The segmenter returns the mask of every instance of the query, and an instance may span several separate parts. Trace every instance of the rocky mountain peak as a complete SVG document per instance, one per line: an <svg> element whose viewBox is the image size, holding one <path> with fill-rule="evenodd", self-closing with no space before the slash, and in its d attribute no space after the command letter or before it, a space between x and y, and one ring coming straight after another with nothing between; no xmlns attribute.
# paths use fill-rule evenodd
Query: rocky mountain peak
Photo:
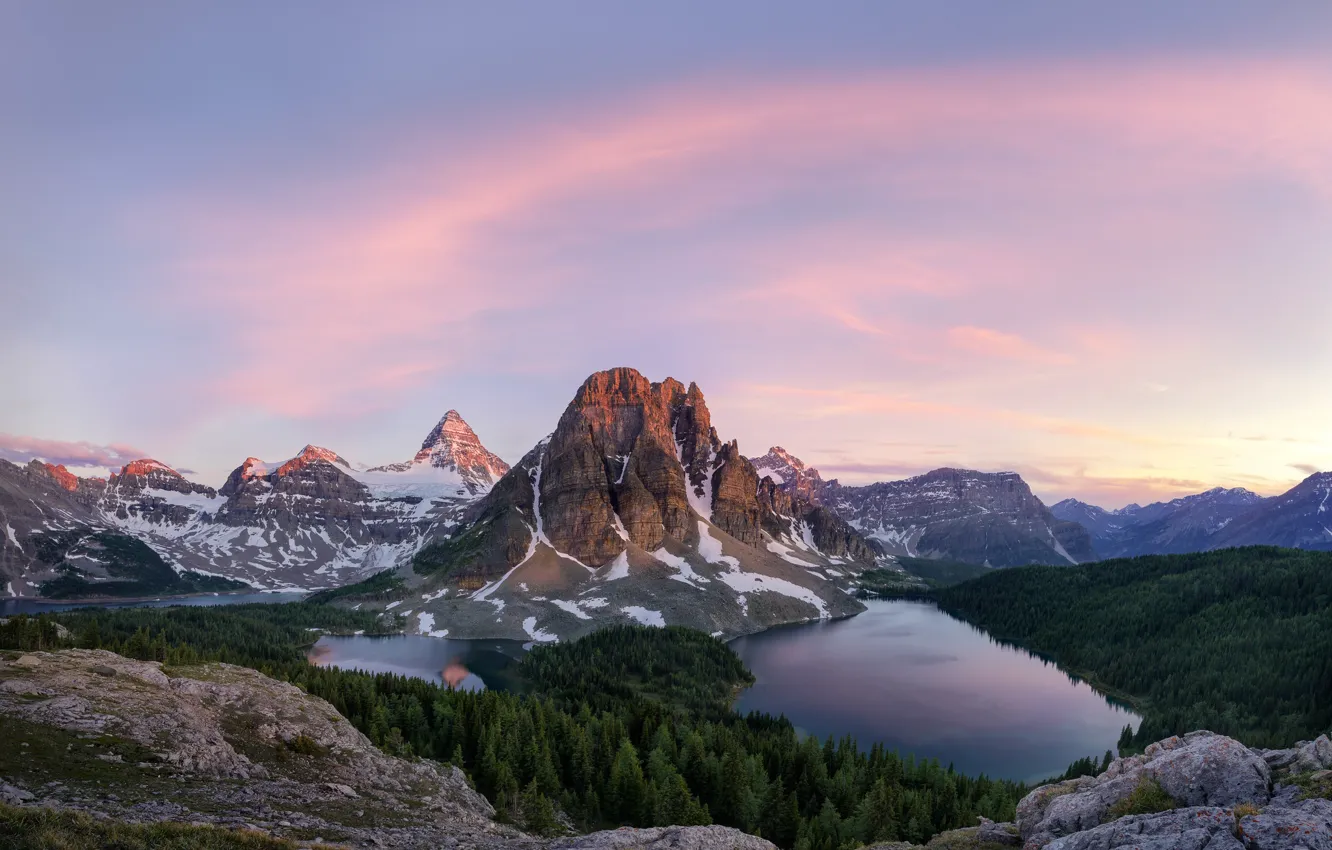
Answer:
<svg viewBox="0 0 1332 850"><path fill-rule="evenodd" d="M177 477L182 477L176 470L154 459L148 458L142 458L124 465L119 474L123 476L146 476L154 473Z"/></svg>
<svg viewBox="0 0 1332 850"><path fill-rule="evenodd" d="M37 461L32 463L40 463L41 467L49 477L55 481L58 486L70 492L76 492L79 487L79 478L74 475L62 464L58 465Z"/></svg>
<svg viewBox="0 0 1332 850"><path fill-rule="evenodd" d="M803 461L780 446L772 446L766 455L749 459L755 467L760 478L767 477L785 491L802 497L814 503L820 503L822 491L827 483L822 479L818 470L807 466Z"/></svg>
<svg viewBox="0 0 1332 850"><path fill-rule="evenodd" d="M331 450L313 445L307 445L297 456L285 462L278 467L277 472L278 477L289 475L305 468L313 463L322 462L349 467L347 461Z"/></svg>
<svg viewBox="0 0 1332 850"><path fill-rule="evenodd" d="M505 461L484 447L477 435L456 410L450 409L426 436L413 460L370 468L369 473L405 473L405 478L425 480L461 486L474 497L486 492L509 471L510 467Z"/></svg>

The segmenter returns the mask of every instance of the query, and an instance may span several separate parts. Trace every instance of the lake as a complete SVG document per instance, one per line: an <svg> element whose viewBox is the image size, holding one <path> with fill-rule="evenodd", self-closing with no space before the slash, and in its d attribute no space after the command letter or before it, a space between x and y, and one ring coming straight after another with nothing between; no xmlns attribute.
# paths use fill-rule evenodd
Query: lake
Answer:
<svg viewBox="0 0 1332 850"><path fill-rule="evenodd" d="M376 673L390 673L421 678L438 684L444 682L447 675L450 685L465 690L480 690L490 686L510 690L515 684L507 673L525 652L525 643L514 640L458 640L417 635L377 636L323 636L308 654L312 663Z"/></svg>
<svg viewBox="0 0 1332 850"><path fill-rule="evenodd" d="M924 602L871 600L866 612L853 618L784 627L737 639L730 644L754 673L758 682L740 696L736 709L786 715L801 732L821 736L851 734L865 748L877 740L901 752L954 764L960 772L1031 781L1063 772L1073 760L1113 750L1124 725L1138 726L1138 717L1047 662L1023 650L997 644L984 633ZM385 638L324 636L311 652L314 663L415 676L442 683L446 669L462 688L509 687L508 671L524 650L520 641L477 641L398 636Z"/></svg>
<svg viewBox="0 0 1332 850"><path fill-rule="evenodd" d="M850 619L779 628L734 640L731 645L757 677L757 683L740 696L736 709L786 715L800 730L820 736L852 734L863 747L877 740L899 751L954 764L959 772L1031 781L1062 773L1073 760L1114 749L1123 726L1137 726L1140 718L1081 682L1075 681L1055 665L1021 649L998 644L981 631L922 602L870 600L866 612Z"/></svg>
<svg viewBox="0 0 1332 850"><path fill-rule="evenodd" d="M262 592L223 594L212 594L183 597L166 597L148 600L124 600L89 602L55 602L24 598L0 600L0 616L20 614L35 614L88 607L122 608L127 607L210 606L255 603L273 604L299 601L309 593L301 590L300 592Z"/></svg>

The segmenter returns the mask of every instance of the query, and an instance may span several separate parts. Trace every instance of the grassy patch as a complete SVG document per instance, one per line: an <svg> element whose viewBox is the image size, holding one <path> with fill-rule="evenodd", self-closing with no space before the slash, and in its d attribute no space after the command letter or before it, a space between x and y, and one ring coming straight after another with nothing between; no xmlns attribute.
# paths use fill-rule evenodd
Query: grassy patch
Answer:
<svg viewBox="0 0 1332 850"><path fill-rule="evenodd" d="M64 730L7 717L0 718L0 775L32 788L53 781L79 785L94 785L107 790L113 788L131 801L149 798L153 790L165 791L175 787L154 768L160 762L156 754L134 742L107 735L83 736ZM139 768L139 763L148 763L149 767ZM106 760L103 755L120 761Z"/></svg>
<svg viewBox="0 0 1332 850"><path fill-rule="evenodd" d="M0 845L13 850L99 850L104 847L119 850L292 850L297 846L289 841L269 837L260 833L166 823L140 825L98 820L80 813L0 805Z"/></svg>
<svg viewBox="0 0 1332 850"><path fill-rule="evenodd" d="M1321 770L1292 776L1285 781L1289 784L1297 786L1301 789L1300 800L1319 798L1332 800L1332 771L1326 770Z"/></svg>
<svg viewBox="0 0 1332 850"><path fill-rule="evenodd" d="M1127 797L1111 806L1108 813L1110 819L1116 819L1130 815L1139 815L1159 813L1176 809L1180 805L1162 787L1155 779L1144 777Z"/></svg>

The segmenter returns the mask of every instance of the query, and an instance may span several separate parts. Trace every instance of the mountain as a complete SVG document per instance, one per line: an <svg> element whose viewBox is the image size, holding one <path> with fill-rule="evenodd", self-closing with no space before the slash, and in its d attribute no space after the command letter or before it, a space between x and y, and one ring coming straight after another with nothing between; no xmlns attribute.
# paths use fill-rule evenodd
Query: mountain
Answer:
<svg viewBox="0 0 1332 850"><path fill-rule="evenodd" d="M290 458L273 462L247 457L217 490L188 480L164 463L147 458L129 463L107 480L78 478L65 469L34 461L23 468L0 460L0 523L6 531L0 554L0 579L9 595L147 595L249 586L264 589L318 588L340 585L406 562L429 540L454 527L469 504L485 494L509 467L486 448L456 411L450 411L431 431L413 460L389 466L359 469L331 450L312 445ZM134 551L133 562L108 563L97 551L84 551L91 545ZM190 588L169 579L189 574ZM209 577L239 581L242 585L204 581Z"/></svg>
<svg viewBox="0 0 1332 850"><path fill-rule="evenodd" d="M1321 472L1311 475L1295 487L1280 496L1261 500L1220 529L1211 539L1211 548L1260 544L1328 551L1332 550L1332 472Z"/></svg>
<svg viewBox="0 0 1332 850"><path fill-rule="evenodd" d="M509 465L484 447L475 433L456 410L449 410L427 436L415 457L410 461L371 468L360 478L373 480L385 485L395 484L452 485L465 489L468 495L476 496L489 490L509 469Z"/></svg>
<svg viewBox="0 0 1332 850"><path fill-rule="evenodd" d="M752 459L754 466L781 490L823 505L892 555L948 559L997 567L1036 563L1059 564L1078 563L1096 559L1089 534L1076 523L1057 518L1044 506L1018 474L1010 472L990 473L944 468L904 480L845 487L835 480L825 482L816 470L780 447L772 447L766 455Z"/></svg>
<svg viewBox="0 0 1332 850"><path fill-rule="evenodd" d="M1281 496L1266 498L1242 488L1215 488L1206 492L1145 506L1131 505L1113 512L1069 498L1051 508L1059 518L1080 523L1091 531L1097 552L1107 557L1123 557L1148 554L1175 554L1236 546L1267 545L1316 550L1332 550L1332 471L1313 474Z"/></svg>
<svg viewBox="0 0 1332 850"><path fill-rule="evenodd" d="M817 502L825 484L817 469L807 466L798 458L792 455L780 446L773 446L764 456L751 458L758 476L771 478L773 482L788 492Z"/></svg>
<svg viewBox="0 0 1332 850"><path fill-rule="evenodd" d="M1215 488L1206 492L1143 506L1132 504L1113 512L1073 499L1062 500L1050 509L1060 519L1081 523L1092 534L1093 544L1099 554L1107 558L1154 554L1178 554L1216 548L1216 534L1236 520L1267 500L1243 488Z"/></svg>
<svg viewBox="0 0 1332 850"><path fill-rule="evenodd" d="M591 375L578 390L553 429L466 512L461 526L417 554L392 605L416 616L420 631L472 637L514 637L542 640L575 636L609 621L688 625L711 633L744 634L778 623L846 615L863 609L848 593L853 575L874 564L878 549L830 511L763 482L735 442L722 442L714 427L701 389L670 379L655 384L633 369L618 368Z"/></svg>

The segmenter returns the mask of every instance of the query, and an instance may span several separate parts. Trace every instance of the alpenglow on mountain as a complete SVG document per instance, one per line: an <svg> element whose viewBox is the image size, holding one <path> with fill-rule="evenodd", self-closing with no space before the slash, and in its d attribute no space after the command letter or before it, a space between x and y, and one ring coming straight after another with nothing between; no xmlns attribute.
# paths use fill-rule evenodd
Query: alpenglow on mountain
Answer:
<svg viewBox="0 0 1332 850"><path fill-rule="evenodd" d="M10 595L123 596L250 587L268 589L305 589L340 585L406 562L427 541L455 526L465 506L486 492L509 468L485 448L456 411L450 411L431 431L413 461L360 470L329 449L308 445L294 457L274 462L247 457L217 490L188 480L166 465L149 458L132 462L107 480L78 478L61 467L34 461L22 467L0 460L0 521L6 534L0 546L0 583Z"/></svg>
<svg viewBox="0 0 1332 850"><path fill-rule="evenodd" d="M863 608L849 593L856 575L876 562L877 550L833 514L762 481L734 442L723 442L713 427L702 391L669 378L655 384L633 369L619 368L591 375L578 390L548 437L542 440L482 498L468 509L459 528L418 553L388 609L411 614L421 632L476 637L511 637L540 641L577 636L609 621L686 625L716 634L746 633L778 623L847 615Z"/></svg>

